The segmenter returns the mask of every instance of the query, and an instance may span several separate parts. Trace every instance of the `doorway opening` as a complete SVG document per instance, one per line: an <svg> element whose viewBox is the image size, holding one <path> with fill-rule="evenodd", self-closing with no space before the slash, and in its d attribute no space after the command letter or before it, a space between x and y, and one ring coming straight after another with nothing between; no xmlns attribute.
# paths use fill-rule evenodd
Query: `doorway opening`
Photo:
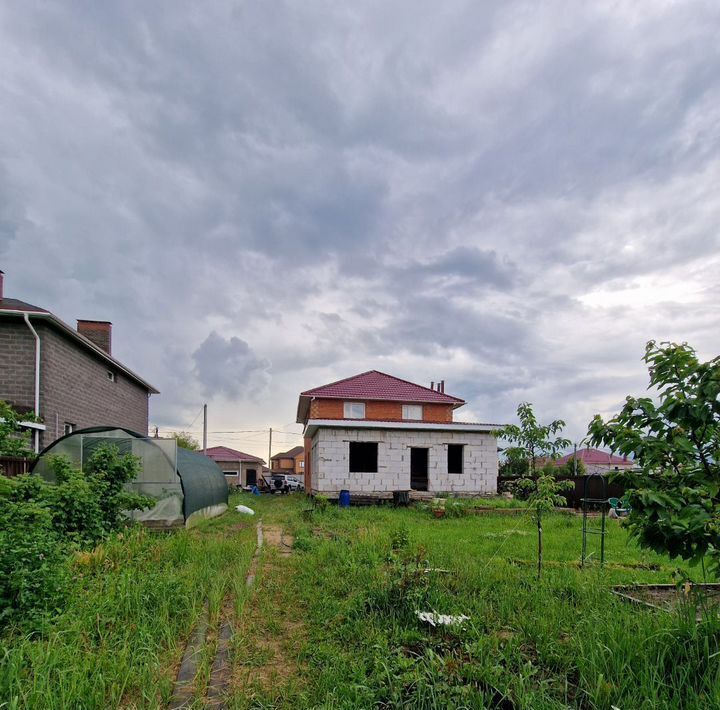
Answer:
<svg viewBox="0 0 720 710"><path fill-rule="evenodd" d="M411 489L419 491L428 491L428 448L413 448L410 449L411 454L410 461L411 467Z"/></svg>

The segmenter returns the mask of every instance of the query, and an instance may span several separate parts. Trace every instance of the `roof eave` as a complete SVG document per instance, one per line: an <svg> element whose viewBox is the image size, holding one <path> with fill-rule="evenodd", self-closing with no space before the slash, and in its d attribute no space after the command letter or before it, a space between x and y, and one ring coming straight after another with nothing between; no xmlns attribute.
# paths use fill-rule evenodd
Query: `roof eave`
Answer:
<svg viewBox="0 0 720 710"><path fill-rule="evenodd" d="M159 390L114 358L87 338L50 312L44 311L23 311L8 309L0 309L0 314L18 315L45 319L50 321L71 336L82 343L85 346L119 369L146 389L152 394L160 394Z"/></svg>
<svg viewBox="0 0 720 710"><path fill-rule="evenodd" d="M303 435L309 437L313 436L320 427L335 428L378 429L389 429L415 431L445 431L483 433L491 433L503 428L501 424L453 422L424 422L390 421L343 419L310 419L306 423Z"/></svg>

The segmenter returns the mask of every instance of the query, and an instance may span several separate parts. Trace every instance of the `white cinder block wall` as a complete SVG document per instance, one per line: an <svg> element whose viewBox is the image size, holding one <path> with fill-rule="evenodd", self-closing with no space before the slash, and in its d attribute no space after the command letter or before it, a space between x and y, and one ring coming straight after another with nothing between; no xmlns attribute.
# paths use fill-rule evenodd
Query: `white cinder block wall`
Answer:
<svg viewBox="0 0 720 710"><path fill-rule="evenodd" d="M410 447L428 447L428 492L444 492L462 495L496 494L498 469L497 440L491 433L440 430L355 429L320 427L314 435L312 445L312 491L333 497L343 489L358 493L390 493L395 490L410 490ZM378 442L378 473L349 473L349 441ZM449 474L447 468L447 445L451 443L464 445L463 474Z"/></svg>

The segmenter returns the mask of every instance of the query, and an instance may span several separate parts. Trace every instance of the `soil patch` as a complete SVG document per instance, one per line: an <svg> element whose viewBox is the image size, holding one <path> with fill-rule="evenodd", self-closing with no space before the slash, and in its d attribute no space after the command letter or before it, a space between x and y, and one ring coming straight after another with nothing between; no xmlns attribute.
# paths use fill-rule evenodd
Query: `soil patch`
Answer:
<svg viewBox="0 0 720 710"><path fill-rule="evenodd" d="M280 526L263 526L264 542L271 548L277 549L282 554L292 554L294 540L293 536L284 532Z"/></svg>
<svg viewBox="0 0 720 710"><path fill-rule="evenodd" d="M627 601L664 611L673 611L683 605L689 605L694 606L697 620L701 620L704 609L710 609L715 613L720 613L720 583L704 584L695 584L689 583L679 587L671 584L617 586L612 588L612 592Z"/></svg>

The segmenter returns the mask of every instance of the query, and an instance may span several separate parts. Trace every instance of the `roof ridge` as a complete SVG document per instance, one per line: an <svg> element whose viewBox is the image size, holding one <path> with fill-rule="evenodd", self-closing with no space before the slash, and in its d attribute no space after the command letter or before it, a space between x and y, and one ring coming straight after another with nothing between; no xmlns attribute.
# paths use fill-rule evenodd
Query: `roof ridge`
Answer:
<svg viewBox="0 0 720 710"><path fill-rule="evenodd" d="M328 383L311 388L300 393L302 395L313 391L319 389L336 385L375 372L379 374L386 374L376 370L370 370L354 375L350 376Z"/></svg>
<svg viewBox="0 0 720 710"><path fill-rule="evenodd" d="M439 394L459 402L466 403L463 399L419 384L376 369L370 370L329 383L318 386L302 392L300 396L307 395L316 390L328 388L345 382L357 379L370 374L375 373L399 382L416 387L425 391L434 393L435 395Z"/></svg>

